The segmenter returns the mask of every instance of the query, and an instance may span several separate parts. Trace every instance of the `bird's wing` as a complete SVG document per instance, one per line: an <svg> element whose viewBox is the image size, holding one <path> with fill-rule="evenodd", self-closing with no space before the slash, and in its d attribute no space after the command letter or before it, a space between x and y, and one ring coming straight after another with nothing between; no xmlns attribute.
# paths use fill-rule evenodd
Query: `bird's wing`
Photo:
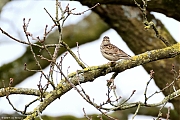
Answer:
<svg viewBox="0 0 180 120"><path fill-rule="evenodd" d="M117 52L118 56L123 57L132 57L123 51L124 50L119 49Z"/></svg>
<svg viewBox="0 0 180 120"><path fill-rule="evenodd" d="M112 44L109 44L105 46L104 47L103 51L106 53L117 56L122 57L131 57L131 56L127 54L122 50L120 49L116 46Z"/></svg>

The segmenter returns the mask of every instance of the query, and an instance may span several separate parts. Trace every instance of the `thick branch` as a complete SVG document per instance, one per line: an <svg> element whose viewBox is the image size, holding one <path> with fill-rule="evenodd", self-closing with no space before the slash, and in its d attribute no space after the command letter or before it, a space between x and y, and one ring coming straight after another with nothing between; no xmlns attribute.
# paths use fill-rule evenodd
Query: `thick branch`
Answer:
<svg viewBox="0 0 180 120"><path fill-rule="evenodd" d="M171 47L167 47L167 48L149 51L139 55L133 57L129 60L126 60L120 61L110 67L109 64L99 65L101 66L95 66L89 67L84 69L70 74L68 77L74 85L78 85L80 81L80 83L91 82L95 80L96 78L111 72L121 72L127 69L129 69L135 67L139 65L145 64L153 61L175 57L175 56L180 54L180 43L176 44ZM48 96L47 95L43 102L39 103L41 104L35 108L35 110L32 115L27 116L26 119L30 120L34 118L38 115L36 111L41 112L50 104L56 99L60 97L68 91L72 89L72 86L65 80L61 80L56 89L57 90L53 90Z"/></svg>
<svg viewBox="0 0 180 120"><path fill-rule="evenodd" d="M180 21L180 12L176 12L179 11L180 11L180 1L178 0L169 1L165 0L152 0L148 2L147 10L150 12L157 12L162 13L169 17L173 18L179 21ZM124 5L136 7L136 5L135 5L133 0L77 0L86 5L92 4L91 5L98 3L103 4L105 4L122 5ZM142 0L135 0L139 3L142 3Z"/></svg>
<svg viewBox="0 0 180 120"><path fill-rule="evenodd" d="M100 15L103 20L112 28L116 30L118 34L119 34L129 47L135 54L139 54L144 52L147 51L155 49L164 48L165 46L162 41L157 38L153 30L145 30L142 22L143 22L141 10L140 12L138 8L118 5L102 5L92 10ZM172 68L172 64L174 64L178 69L180 66L179 60L180 61L179 57L174 58L176 59L166 59L159 61L154 62L147 64L142 65L149 74L149 71L153 69L156 73L160 73L154 77L155 82L157 86L161 89L165 87L167 83L171 83L172 79L172 72L170 71ZM147 12L147 20L149 21L153 21L158 29L160 34L161 35L171 44L177 43L176 42L167 30L163 24L152 15ZM180 98L178 98L171 101L177 112L178 110L180 112L179 102L180 104ZM162 93L166 96L169 94L169 90L166 90ZM180 85L176 84L177 89L180 89ZM85 4L88 5L90 4Z"/></svg>

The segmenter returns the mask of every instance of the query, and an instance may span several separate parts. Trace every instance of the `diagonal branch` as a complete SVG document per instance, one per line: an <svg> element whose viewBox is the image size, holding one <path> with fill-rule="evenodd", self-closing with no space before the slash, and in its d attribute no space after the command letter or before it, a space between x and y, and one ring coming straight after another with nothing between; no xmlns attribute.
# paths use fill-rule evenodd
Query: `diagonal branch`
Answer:
<svg viewBox="0 0 180 120"><path fill-rule="evenodd" d="M78 75L77 77L77 72L72 73L68 75L69 80L75 85L78 85L80 81L80 83L91 82L95 80L96 78L111 72L121 72L127 69L128 69L144 64L161 59L172 58L180 54L180 43L178 43L174 45L173 46L161 49L149 51L133 57L129 60L123 60L116 63L115 65L110 67L109 64L104 64L104 65L88 67L82 70L80 70L78 71ZM44 101L39 104L34 110L32 115L27 116L26 119L30 120L36 118L34 117L38 115L38 112L41 112L50 104L56 99L60 97L68 91L72 89L72 85L64 79L62 79L60 83L57 86L55 90L53 90L50 94L45 97ZM174 92L173 95L174 97ZM159 105L161 104L156 104Z"/></svg>

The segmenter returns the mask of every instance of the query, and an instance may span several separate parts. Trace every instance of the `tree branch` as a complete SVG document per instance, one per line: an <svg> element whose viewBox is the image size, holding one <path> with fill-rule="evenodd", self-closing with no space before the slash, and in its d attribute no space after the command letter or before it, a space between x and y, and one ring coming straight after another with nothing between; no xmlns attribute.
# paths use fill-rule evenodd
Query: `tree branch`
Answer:
<svg viewBox="0 0 180 120"><path fill-rule="evenodd" d="M157 12L162 13L169 17L173 18L179 21L180 21L180 13L176 11L180 11L180 1L176 0L177 1L173 1L157 0L150 0L148 3L147 10L150 12ZM136 5L135 5L133 0L107 0L109 1L101 0L77 0L79 1L83 4L88 5L92 5L98 3L103 4L101 5L105 4L108 5L106 4L117 5L123 5L136 7ZM141 0L137 0L138 3L142 3L142 1Z"/></svg>
<svg viewBox="0 0 180 120"><path fill-rule="evenodd" d="M30 88L18 88L12 87L9 87L5 88L1 88L0 91L0 97L3 97L7 95L7 91L8 93L8 95L15 94L19 94L23 95L21 94L27 95L40 96L41 94L39 90ZM43 98L44 97L50 93L48 92L44 92L43 94Z"/></svg>
<svg viewBox="0 0 180 120"><path fill-rule="evenodd" d="M172 58L180 54L180 43L178 43L174 45L173 46L161 49L149 51L133 57L129 60L123 60L118 62L112 66L110 68L109 64L104 64L104 65L88 67L82 70L75 72L68 75L69 80L75 85L78 85L80 81L80 83L91 82L95 80L96 78L111 72L121 72L127 69L128 69L144 64L161 59ZM34 118L38 115L38 112L41 112L40 113L50 104L56 99L60 97L68 91L72 89L72 88L71 84L64 79L57 85L56 89L52 91L49 95L47 95L43 102L40 103L35 109L35 111L33 111L33 114L26 117L27 120L30 120ZM180 90L178 90L178 96L179 94ZM160 103L157 103L157 105L160 105ZM78 76L76 75L77 73L78 72ZM171 94L174 96L174 93ZM133 103L132 106L135 106Z"/></svg>
<svg viewBox="0 0 180 120"><path fill-rule="evenodd" d="M138 54L155 49L163 48L165 47L161 40L156 37L154 31L152 30L148 30L148 31L144 29L142 13L141 12L138 8L132 7L127 7L127 6L104 4L103 6L100 2L101 5L93 10L100 15L103 20L112 28L116 30L117 32L122 38L126 43L131 50L136 54ZM171 83L172 79L172 72L170 71L172 64L173 64L178 67L180 66L179 59L180 61L179 57L177 57L173 59L166 59L159 61L154 62L147 64L143 64L143 66L148 73L149 73L149 71L153 69L156 72L160 73L164 73L165 71L165 74L159 74L154 77L155 82L157 86L161 89L165 88L165 83ZM175 44L176 42L174 39L167 30L160 20L157 19L151 14L147 11L147 17L148 21L153 21L158 29L160 34L161 35L171 44ZM174 106L176 110L180 112L179 101L180 103L180 97L178 100L178 98L171 101ZM162 92L166 97L169 93L169 90L166 90ZM176 85L177 89L180 89L180 86ZM90 6L90 2L89 4L85 4L87 5ZM138 3L142 3L139 0Z"/></svg>
<svg viewBox="0 0 180 120"><path fill-rule="evenodd" d="M109 29L109 28L95 13L91 13L91 14L78 23L74 25L70 25L66 27L63 28L63 41L67 43L71 48L74 47L76 47L76 43L77 41L79 45L87 43L95 40L99 38L102 33ZM11 62L12 63L5 64L2 66L0 66L0 71L1 75L0 76L0 80L4 80L5 85L8 85L9 81L8 81L10 77L14 79L14 81L13 85L19 84L21 82L28 77L36 73L34 72L28 72L24 70L24 64L27 63L28 70L29 69L36 69L40 68L36 65L32 55L28 46L24 54L19 58ZM48 50L52 53L53 51L53 49L51 49L57 45L53 44L58 42L55 42L59 36L58 35L58 31L55 31L46 38ZM40 54L47 58L49 58L49 55L46 51L37 47L33 49L35 50L35 54ZM49 65L49 62L45 60L41 60L40 58L39 62L40 61L42 69L43 69ZM60 55L66 51L63 48L59 50L58 55ZM87 34L80 34L84 32L85 30L88 34L88 36L87 38ZM85 21L87 24L87 26L82 25ZM0 83L0 88L3 87L2 83L1 85ZM18 65L18 69L16 66L13 65ZM42 52L39 52L39 50L42 50Z"/></svg>

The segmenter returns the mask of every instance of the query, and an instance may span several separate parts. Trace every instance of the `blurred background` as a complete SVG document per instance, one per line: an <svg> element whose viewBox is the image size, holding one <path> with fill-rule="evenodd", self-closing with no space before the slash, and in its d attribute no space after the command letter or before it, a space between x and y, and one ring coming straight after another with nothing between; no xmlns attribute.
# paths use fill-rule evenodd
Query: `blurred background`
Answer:
<svg viewBox="0 0 180 120"><path fill-rule="evenodd" d="M23 22L23 18L27 20L31 17L30 25L29 23L28 31L33 34L34 37L40 36L42 39L44 31L46 25L48 25L48 29L54 25L51 19L45 11L44 8L46 8L51 15L55 17L55 1L45 0L38 1L32 0L16 0L8 2L2 7L0 13L0 27L14 37L22 40L27 41L22 28ZM115 81L117 88L117 94L125 99L129 97L133 90L137 90L129 102L144 101L144 92L146 84L150 77L141 65L134 68L127 70L121 73L116 77ZM42 114L45 115L55 116L68 115L72 115L78 117L84 117L83 109L84 107L87 114L100 114L94 107L85 102L77 92L73 89L55 101L46 108ZM87 43L80 45L79 50L80 56L83 61L89 66L93 66L105 64L109 61L103 58L100 52L100 45L102 40L104 36L110 36L111 42L117 46L130 55L133 56L135 55L128 47L126 44L115 30L111 28L103 32L96 40L87 42ZM27 46L23 44L16 42L12 40L0 32L0 63L1 69L3 65L10 63L20 57L25 53ZM86 83L82 84L82 86L90 97L94 99L96 103L102 103L106 98L107 89L106 82L111 76L111 72L110 74L97 78L94 82L90 83ZM176 41L180 41L179 35L180 29L180 23L172 18L169 18L162 14L153 12L152 14L162 22L169 31ZM10 99L14 105L18 109L23 110L25 105L37 97L32 96L22 95L10 95ZM28 77L14 87L30 88L38 89L37 84L39 83L40 72ZM73 58L69 53L64 59L63 64L63 69L64 73L71 72L81 69ZM80 15L72 15L65 21L65 26L75 25L78 23L83 22L83 19L90 15L92 11L89 11L84 14ZM79 2L71 1L62 1L62 6L65 10L65 6L69 3L69 8L76 8L73 12L78 13L84 11L88 9L88 7L83 5ZM1 97L0 100L0 114L11 114L15 112L9 104L5 97ZM149 95L159 90L153 80L149 85L147 94ZM148 101L148 103L155 103L159 102L163 99L164 95L162 94L157 94ZM138 115L135 119L136 120L144 119L148 120L152 120L152 117L142 116ZM28 110L29 111L33 110L40 102L36 102L29 107ZM75 54L78 55L77 51L77 47L73 47L72 49ZM87 30L80 34L88 36L89 34ZM60 79L60 76L56 75L56 83L58 83ZM48 66L44 70L46 74L48 74L49 68ZM41 83L45 85L47 81L44 78ZM173 109L173 105L169 103L165 106L171 106ZM73 39L75 41L70 41L75 43L79 40ZM132 115L129 115L129 119L131 119ZM87 25L84 22L83 25ZM59 56L58 60L59 62L60 58ZM47 90L51 91L51 88ZM53 33L56 28L52 31ZM2 75L0 72L0 76Z"/></svg>

